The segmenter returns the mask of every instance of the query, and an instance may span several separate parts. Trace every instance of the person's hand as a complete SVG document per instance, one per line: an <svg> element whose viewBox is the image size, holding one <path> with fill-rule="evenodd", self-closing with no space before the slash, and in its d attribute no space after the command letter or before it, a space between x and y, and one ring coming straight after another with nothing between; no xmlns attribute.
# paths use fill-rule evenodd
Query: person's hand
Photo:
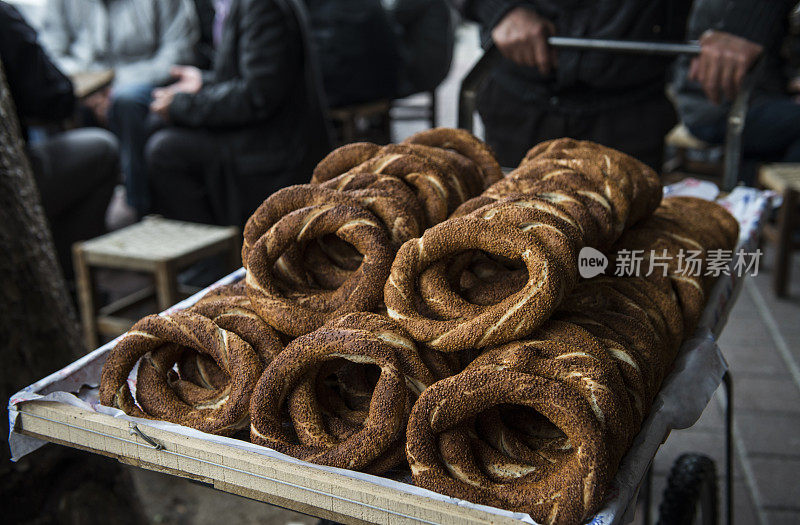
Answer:
<svg viewBox="0 0 800 525"><path fill-rule="evenodd" d="M791 96L792 94L792 100L796 103L800 103L800 77L796 76L790 80L788 84L788 91Z"/></svg>
<svg viewBox="0 0 800 525"><path fill-rule="evenodd" d="M689 78L700 83L707 97L715 104L720 103L721 95L731 100L735 97L747 72L763 51L763 46L732 34L713 30L708 30L700 37L701 51L700 55L692 60L689 72Z"/></svg>
<svg viewBox="0 0 800 525"><path fill-rule="evenodd" d="M154 93L154 97L150 107L150 111L160 116L165 121L169 122L169 109L176 93L168 89L163 89L158 93Z"/></svg>
<svg viewBox="0 0 800 525"><path fill-rule="evenodd" d="M555 34L555 27L552 22L540 16L536 12L524 7L516 7L507 13L493 29L491 35L496 46L504 56L518 64L531 67L537 67L543 75L547 75L557 64L555 52L548 44L547 38Z"/></svg>
<svg viewBox="0 0 800 525"><path fill-rule="evenodd" d="M106 88L85 98L81 103L91 111L99 124L106 125L108 120L108 113L111 102L111 88Z"/></svg>
<svg viewBox="0 0 800 525"><path fill-rule="evenodd" d="M788 83L788 89L789 93L796 94L800 94L800 76L792 77Z"/></svg>
<svg viewBox="0 0 800 525"><path fill-rule="evenodd" d="M196 94L202 87L203 83L201 70L193 66L173 66L170 71L171 76L177 80L169 87L176 93L183 93Z"/></svg>
<svg viewBox="0 0 800 525"><path fill-rule="evenodd" d="M193 66L172 66L170 73L175 80L175 82L163 88L157 88L153 90L152 95L154 99L169 93L173 94L180 93L196 94L202 87L203 83L201 70Z"/></svg>

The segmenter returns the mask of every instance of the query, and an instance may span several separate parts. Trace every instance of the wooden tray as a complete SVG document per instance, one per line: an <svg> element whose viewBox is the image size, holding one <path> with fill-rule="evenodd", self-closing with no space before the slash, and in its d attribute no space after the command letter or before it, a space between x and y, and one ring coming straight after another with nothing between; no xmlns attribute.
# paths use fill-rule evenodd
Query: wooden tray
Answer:
<svg viewBox="0 0 800 525"><path fill-rule="evenodd" d="M90 396L83 401L68 393L77 391L83 385L96 385L108 345L17 393L9 402L12 452L18 457L36 448L36 443L14 444L19 434L113 457L124 463L207 483L220 490L343 523L511 524L532 523L529 516L469 503L430 492L407 484L354 472L312 465L242 441L210 435L175 425L131 418L111 409L94 410ZM664 383L656 404L659 408L650 414L623 461L613 483L605 506L590 523L605 525L622 522L648 467L658 448L673 428L685 428L693 424L713 394L727 367L712 336L720 333L741 286L742 278L727 277L719 279L709 299L697 337L685 343L675 364L675 370ZM753 250L757 244L766 201L760 198L737 215L743 225L739 247ZM242 278L244 272L239 269L218 284ZM198 299L202 292L173 307L185 308Z"/></svg>
<svg viewBox="0 0 800 525"><path fill-rule="evenodd" d="M146 426L146 437L135 424L118 418L81 409L67 404L45 401L29 401L20 405L16 431L25 435L115 458L123 463L207 483L220 490L323 518L349 524L374 523L485 524L520 524L519 520L460 506L456 503L438 501L308 466L296 464L227 446Z"/></svg>

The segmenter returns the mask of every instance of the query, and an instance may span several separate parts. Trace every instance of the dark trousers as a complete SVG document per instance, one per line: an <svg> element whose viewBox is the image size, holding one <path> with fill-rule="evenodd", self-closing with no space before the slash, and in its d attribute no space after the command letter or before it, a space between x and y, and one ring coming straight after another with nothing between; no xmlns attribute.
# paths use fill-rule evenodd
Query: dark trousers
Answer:
<svg viewBox="0 0 800 525"><path fill-rule="evenodd" d="M540 142L563 137L593 141L617 149L638 159L660 172L663 162L664 137L676 121L675 111L670 102L662 95L611 110L577 114L559 111L557 106L542 105L521 99L500 86L491 78L478 97L478 109L484 124L486 140L494 150L501 165L510 168L516 167L529 149Z"/></svg>
<svg viewBox="0 0 800 525"><path fill-rule="evenodd" d="M745 159L760 162L800 162L800 104L788 97L776 97L757 101L747 112L742 137L742 152ZM699 126L692 126L690 130L694 136L712 144L720 144L724 142L728 122L724 119ZM755 182L755 171L750 163L746 163L740 179L749 185Z"/></svg>
<svg viewBox="0 0 800 525"><path fill-rule="evenodd" d="M208 132L201 130L174 128L167 128L156 132L148 141L145 152L146 163L151 181L153 208L155 212L171 219L210 224L223 222L215 211L216 196L213 189L206 183L209 170L213 170L220 162L221 148Z"/></svg>
<svg viewBox="0 0 800 525"><path fill-rule="evenodd" d="M267 197L282 187L307 181L308 175L300 172L299 168L286 165L285 158L278 152L270 152L264 148L241 148L242 141L255 138L258 144L259 131L215 131L174 127L168 127L154 133L148 141L145 153L153 195L153 211L168 218L193 222L243 227L247 219Z"/></svg>
<svg viewBox="0 0 800 525"><path fill-rule="evenodd" d="M69 279L72 274L71 246L75 241L91 239L105 232L105 213L115 186L119 178L119 154L117 141L111 132L95 128L83 128L64 132L30 146L28 152L45 212L51 228L59 261Z"/></svg>
<svg viewBox="0 0 800 525"><path fill-rule="evenodd" d="M151 94L154 86L150 84L133 84L115 87L113 91L111 103L108 114L109 127L119 139L120 145L120 160L126 188L128 202L137 212L141 216L150 211L150 190L144 158L144 149L148 134L147 125L150 104L152 99Z"/></svg>

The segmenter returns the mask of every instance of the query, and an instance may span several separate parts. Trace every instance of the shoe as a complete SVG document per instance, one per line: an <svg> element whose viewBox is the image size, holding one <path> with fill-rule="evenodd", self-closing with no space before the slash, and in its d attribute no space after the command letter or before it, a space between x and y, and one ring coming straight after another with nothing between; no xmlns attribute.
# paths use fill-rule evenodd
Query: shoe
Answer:
<svg viewBox="0 0 800 525"><path fill-rule="evenodd" d="M135 209L127 203L126 190L123 185L116 186L105 215L105 223L108 231L112 231L120 229L138 222L138 215Z"/></svg>

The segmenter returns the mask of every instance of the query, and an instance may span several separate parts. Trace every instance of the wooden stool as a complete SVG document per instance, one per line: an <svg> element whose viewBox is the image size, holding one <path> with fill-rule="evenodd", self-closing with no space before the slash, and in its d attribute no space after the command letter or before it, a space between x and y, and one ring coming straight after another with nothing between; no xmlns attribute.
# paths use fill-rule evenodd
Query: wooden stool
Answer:
<svg viewBox="0 0 800 525"><path fill-rule="evenodd" d="M797 208L800 203L800 164L781 163L762 166L759 172L759 183L764 187L781 193L783 197L783 202L778 214L777 222L775 226L767 224L764 229L764 237L777 245L775 278L773 284L776 295L780 297L786 296L790 273L792 252L800 247L800 243L793 238L794 228L800 224L800 213Z"/></svg>
<svg viewBox="0 0 800 525"><path fill-rule="evenodd" d="M328 116L332 122L340 126L341 132L337 142L343 144L365 140L371 140L380 143L389 142L391 133L390 118L391 100L381 100L337 108L329 109ZM371 119L377 120L380 124L379 136L373 137L360 130L360 124Z"/></svg>
<svg viewBox="0 0 800 525"><path fill-rule="evenodd" d="M159 310L165 310L180 300L177 272L196 262L214 255L224 254L232 269L240 267L240 237L238 227L223 227L175 221L154 216L146 218L141 222L91 240L73 244L73 255L77 292L85 338L90 349L98 346L98 334L114 337L127 331L136 321L115 315L125 309L141 303L155 295ZM95 304L95 290L92 269L97 267L153 273L155 286L146 288L99 308Z"/></svg>
<svg viewBox="0 0 800 525"><path fill-rule="evenodd" d="M692 135L688 128L683 123L679 123L665 136L665 145L671 147L676 154L666 161L663 167L663 171L668 174L678 171L694 175L703 176L721 177L724 170L723 162L701 162L690 159L688 154L689 150L698 151L708 151L717 147L703 141Z"/></svg>

